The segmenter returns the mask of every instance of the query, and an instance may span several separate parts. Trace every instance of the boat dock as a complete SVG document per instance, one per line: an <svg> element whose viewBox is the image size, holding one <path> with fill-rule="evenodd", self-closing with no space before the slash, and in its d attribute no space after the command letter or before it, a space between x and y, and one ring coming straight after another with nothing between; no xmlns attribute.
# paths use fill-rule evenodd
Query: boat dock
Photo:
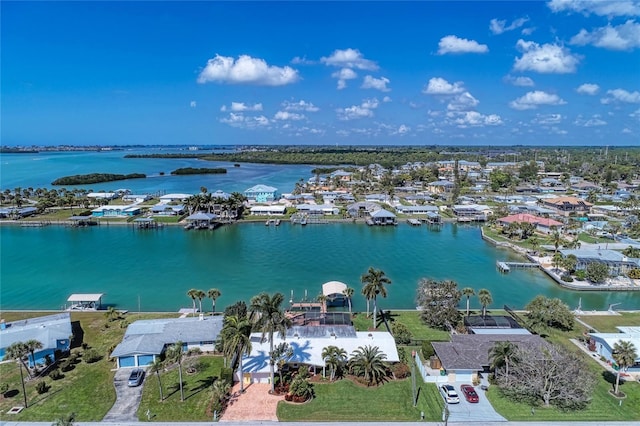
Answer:
<svg viewBox="0 0 640 426"><path fill-rule="evenodd" d="M421 224L421 222L420 221L416 219L410 219L412 218L408 219L407 218L407 223L412 226L420 226Z"/></svg>
<svg viewBox="0 0 640 426"><path fill-rule="evenodd" d="M537 263L527 262L512 262L498 261L496 264L500 272L507 273L509 272L511 268L538 268L541 266Z"/></svg>

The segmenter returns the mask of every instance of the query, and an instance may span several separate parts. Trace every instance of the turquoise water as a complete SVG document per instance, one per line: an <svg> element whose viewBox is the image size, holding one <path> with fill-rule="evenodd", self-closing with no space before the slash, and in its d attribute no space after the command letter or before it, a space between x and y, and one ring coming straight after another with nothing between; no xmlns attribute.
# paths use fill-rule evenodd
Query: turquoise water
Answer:
<svg viewBox="0 0 640 426"><path fill-rule="evenodd" d="M252 186L260 183L278 188L280 193L292 191L299 178L309 179L313 166L295 165L280 166L276 165L243 163L240 167L234 167L233 163L204 161L195 159L170 159L122 158L127 154L178 152L166 150L136 149L137 150L94 152L45 152L34 154L0 154L0 189L28 188L53 188L51 182L63 176L93 173L108 173L119 174L142 173L147 175L147 179L137 179L78 186L84 189L92 189L96 191L106 191L124 188L129 189L136 193L155 193L160 192L197 193L203 185L211 192L221 189L226 192L242 192ZM227 174L170 176L170 172L181 167L221 167L227 169ZM64 186L69 189L74 186Z"/></svg>
<svg viewBox="0 0 640 426"><path fill-rule="evenodd" d="M640 293L580 293L561 289L538 270L517 270L503 276L496 269L496 260L515 259L509 251L495 248L482 240L477 227L448 224L438 230L401 224L396 227L370 227L348 223L300 226L284 223L279 227L267 227L261 223L230 225L213 231L186 231L179 227L167 227L157 230L140 231L128 226L108 226L80 229L51 226L42 228L0 227L1 290L0 303L3 309L56 309L62 306L69 294L81 292L104 292L104 302L122 309L138 310L138 299L142 311L175 311L192 303L185 293L191 288L207 289L217 286L223 293L217 304L221 307L239 300L247 301L260 291L283 292L288 299L292 290L297 301L307 292L310 299L319 294L323 283L332 280L342 281L357 289L353 309L362 310L366 308L365 300L359 295L360 277L371 266L382 269L392 281L387 299L380 300L380 308L413 309L417 284L422 277L456 280L460 287L488 288L494 297L493 307L502 307L503 303L520 309L537 294L560 298L572 307L576 307L581 296L583 309L606 309L609 303L622 303L617 309L640 309ZM472 298L472 306L479 306L477 298ZM202 302L204 307L211 306L208 299Z"/></svg>

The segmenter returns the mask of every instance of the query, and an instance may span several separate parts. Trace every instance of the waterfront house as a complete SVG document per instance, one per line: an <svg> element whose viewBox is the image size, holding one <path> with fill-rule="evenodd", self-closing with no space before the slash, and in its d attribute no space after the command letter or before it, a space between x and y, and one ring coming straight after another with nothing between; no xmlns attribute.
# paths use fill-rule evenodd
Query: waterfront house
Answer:
<svg viewBox="0 0 640 426"><path fill-rule="evenodd" d="M506 226L512 223L530 223L534 225L538 231L548 234L552 232L553 229L560 231L562 229L563 223L557 221L549 218L545 218L525 213L516 214L504 217L497 220L502 226Z"/></svg>
<svg viewBox="0 0 640 426"><path fill-rule="evenodd" d="M167 194L160 196L160 204L176 203L183 203L192 196L191 194L177 193L169 193L171 194Z"/></svg>
<svg viewBox="0 0 640 426"><path fill-rule="evenodd" d="M30 216L36 214L38 209L35 207L23 207L19 208L15 207L11 207L7 208L0 208L0 218L10 218L19 219Z"/></svg>
<svg viewBox="0 0 640 426"><path fill-rule="evenodd" d="M332 204L319 204L321 205L313 204L300 204L296 206L297 211L303 213L322 215L335 215L339 214L340 209Z"/></svg>
<svg viewBox="0 0 640 426"><path fill-rule="evenodd" d="M152 205L151 210L152 214L156 216L175 216L183 214L185 211L184 205L159 204L157 204L153 206Z"/></svg>
<svg viewBox="0 0 640 426"><path fill-rule="evenodd" d="M141 214L141 208L136 205L104 205L106 206L101 206L92 210L92 216L98 217L125 218L135 216Z"/></svg>
<svg viewBox="0 0 640 426"><path fill-rule="evenodd" d="M369 216L373 212L377 210L381 209L380 205L376 203L370 202L357 202L352 204L348 205L347 210L349 216L356 218L361 218Z"/></svg>
<svg viewBox="0 0 640 426"><path fill-rule="evenodd" d="M452 210L459 220L486 221L488 217L492 212L491 208L487 205L471 204L462 204L458 205L453 205Z"/></svg>
<svg viewBox="0 0 640 426"><path fill-rule="evenodd" d="M312 373L320 374L327 365L322 356L323 349L329 346L336 346L346 351L348 360L352 357L353 351L363 346L376 346L386 357L387 362L399 362L399 357L393 336L388 332L375 331L365 332L357 332L352 325L315 325L313 326L294 326L288 329L284 337L274 333L274 347L281 343L286 343L293 349L293 354L286 364L285 369L296 369L303 365L307 365ZM270 377L269 361L270 343L268 338L262 339L262 333L251 333L252 349L250 355L243 357L242 372L236 371L235 376L236 380L244 379L245 384L256 383L269 383Z"/></svg>
<svg viewBox="0 0 640 426"><path fill-rule="evenodd" d="M201 212L197 212L185 218L185 220L192 226L196 228L208 228L214 226L218 223L219 219L218 215L211 213Z"/></svg>
<svg viewBox="0 0 640 426"><path fill-rule="evenodd" d="M249 201L252 202L262 203L271 202L278 198L277 188L265 185L260 184L252 187L244 191L244 194Z"/></svg>
<svg viewBox="0 0 640 426"><path fill-rule="evenodd" d="M111 353L111 357L116 359L118 368L144 367L150 364L164 353L167 347L177 342L182 342L184 352L196 348L202 351L214 351L216 342L223 325L223 316L214 316L206 317L202 314L197 317L175 318L148 320L138 320L128 326L123 339Z"/></svg>
<svg viewBox="0 0 640 426"><path fill-rule="evenodd" d="M594 262L606 264L609 269L609 276L626 275L632 269L640 268L640 259L634 258L630 258L617 251L599 247L596 249L561 249L560 253L565 257L573 255L577 258L576 270L586 269L589 264Z"/></svg>
<svg viewBox="0 0 640 426"><path fill-rule="evenodd" d="M86 195L86 197L92 200L96 200L100 199L105 200L112 200L119 197L118 193L114 192L91 192Z"/></svg>
<svg viewBox="0 0 640 426"><path fill-rule="evenodd" d="M282 205L263 205L259 206L252 206L250 209L250 213L253 215L270 216L272 215L281 216L285 215L286 211L286 206Z"/></svg>
<svg viewBox="0 0 640 426"><path fill-rule="evenodd" d="M593 204L590 203L580 198L566 196L561 197L557 197L541 199L542 205L554 209L558 214L566 216L570 215L572 213L589 213Z"/></svg>
<svg viewBox="0 0 640 426"><path fill-rule="evenodd" d="M370 213L370 217L374 225L396 225L396 215L389 211L384 209L380 209Z"/></svg>
<svg viewBox="0 0 640 426"><path fill-rule="evenodd" d="M70 348L70 342L73 333L71 324L70 313L66 312L56 314L38 317L6 323L2 320L0 323L0 360L4 359L6 349L14 343L20 342L24 343L30 340L35 340L41 343L43 347L34 352L35 364L45 364L45 357L49 356L52 361L55 359L55 351L67 352ZM32 368L34 366L30 355L28 363Z"/></svg>
<svg viewBox="0 0 640 426"><path fill-rule="evenodd" d="M395 207L396 211L401 214L412 215L426 215L431 212L432 213L438 213L439 211L438 207L433 205L414 205L410 206L400 205Z"/></svg>
<svg viewBox="0 0 640 426"><path fill-rule="evenodd" d="M596 353L600 356L605 358L607 363L611 365L615 364L615 361L613 357L614 347L616 343L620 343L622 341L626 341L632 344L637 348L640 348L640 327L617 326L619 333L589 333L589 341L588 346L591 351ZM640 352L638 352L633 366L629 367L629 371L640 372Z"/></svg>
<svg viewBox="0 0 640 426"><path fill-rule="evenodd" d="M152 199L152 196L147 194L127 194L122 196L122 200L126 202L137 203L141 203Z"/></svg>

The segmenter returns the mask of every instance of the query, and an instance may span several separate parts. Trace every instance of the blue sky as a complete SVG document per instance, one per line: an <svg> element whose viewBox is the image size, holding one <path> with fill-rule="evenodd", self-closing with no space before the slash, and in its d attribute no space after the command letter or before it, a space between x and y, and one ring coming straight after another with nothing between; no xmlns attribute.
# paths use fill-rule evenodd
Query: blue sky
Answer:
<svg viewBox="0 0 640 426"><path fill-rule="evenodd" d="M512 1L316 2L13 2L1 1L1 136L3 145L171 144L508 145L640 145L640 1L553 0L529 2Z"/></svg>

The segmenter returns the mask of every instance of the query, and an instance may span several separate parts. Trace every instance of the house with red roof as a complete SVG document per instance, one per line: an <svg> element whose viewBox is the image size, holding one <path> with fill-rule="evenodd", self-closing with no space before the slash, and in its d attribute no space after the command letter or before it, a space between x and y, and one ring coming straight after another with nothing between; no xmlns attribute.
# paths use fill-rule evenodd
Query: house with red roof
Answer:
<svg viewBox="0 0 640 426"><path fill-rule="evenodd" d="M530 223L534 224L537 230L544 233L548 234L552 232L552 227L560 231L564 223L548 218L546 218L524 213L507 216L497 220L503 226L509 225L511 223Z"/></svg>

